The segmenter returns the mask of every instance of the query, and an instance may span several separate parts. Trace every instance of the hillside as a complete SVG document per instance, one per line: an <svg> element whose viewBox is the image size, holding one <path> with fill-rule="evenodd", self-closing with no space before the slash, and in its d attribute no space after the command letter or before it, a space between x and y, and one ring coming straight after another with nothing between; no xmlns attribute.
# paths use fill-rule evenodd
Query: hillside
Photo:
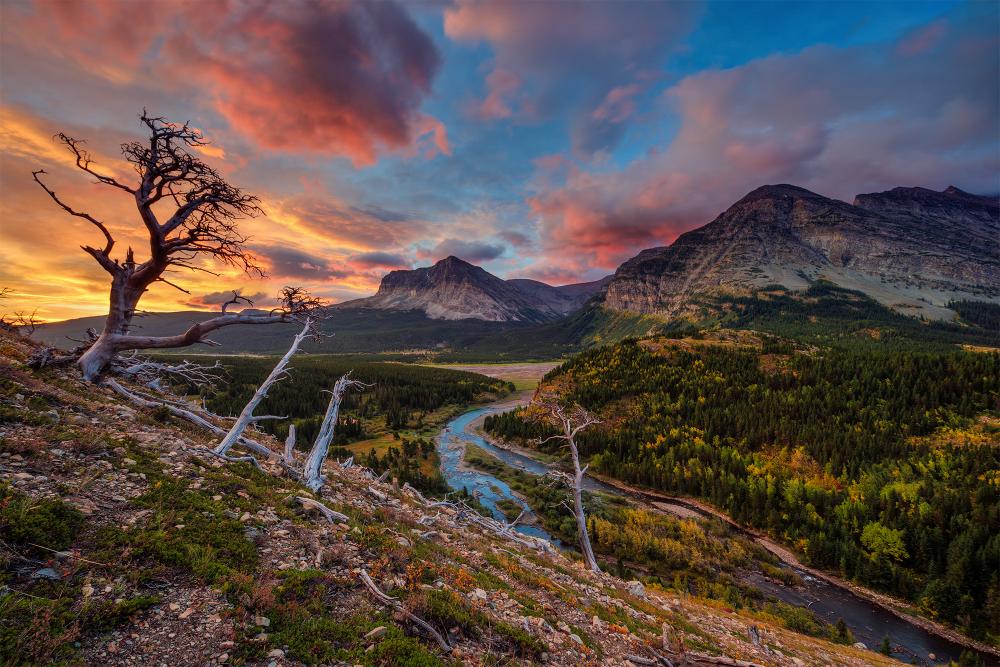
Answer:
<svg viewBox="0 0 1000 667"><path fill-rule="evenodd" d="M602 304L611 310L660 315L667 318L701 319L705 314L697 299L708 296L746 296L766 286L779 285L791 290L804 290L820 278L846 289L859 291L890 308L908 314L947 320L955 314L947 306L948 301L963 299L1000 302L1000 205L996 200L970 195L952 187L940 193L918 188L899 188L883 193L859 195L854 205L828 198L793 185L770 185L755 189L707 225L681 235L671 246L645 250L619 267L608 286Z"/></svg>
<svg viewBox="0 0 1000 667"><path fill-rule="evenodd" d="M604 423L579 435L578 444L594 472L646 489L705 500L740 523L763 531L795 551L806 563L905 599L923 614L947 622L984 642L1000 643L1000 582L997 578L996 536L1000 533L1000 491L994 481L1000 462L1000 353L888 351L880 348L834 349L801 345L748 332L723 331L684 339L653 338L597 348L576 356L548 374L536 397L555 396L591 409ZM554 431L531 406L486 420L486 428L496 436L527 444Z"/></svg>
<svg viewBox="0 0 1000 667"><path fill-rule="evenodd" d="M376 479L365 468L328 466L329 481L318 499L347 518L331 524L292 501L295 496L316 497L266 462L267 475L243 464L225 464L207 452L208 435L157 410L138 410L122 403L106 389L82 383L73 371L30 372L21 364L31 347L8 337L1 340L0 427L0 528L4 589L0 596L0 656L5 664L76 664L133 665L168 656L172 664L327 665L556 664L628 664L625 656L669 655L688 664L847 665L896 664L877 654L810 638L782 628L775 618L733 611L653 587L644 589L607 574L595 575L582 569L570 553L544 553L492 532L449 507L429 507L419 494ZM447 653L414 626L408 613L428 621L453 647ZM363 570L399 609L393 613L362 584ZM751 641L750 625L755 626L760 641Z"/></svg>

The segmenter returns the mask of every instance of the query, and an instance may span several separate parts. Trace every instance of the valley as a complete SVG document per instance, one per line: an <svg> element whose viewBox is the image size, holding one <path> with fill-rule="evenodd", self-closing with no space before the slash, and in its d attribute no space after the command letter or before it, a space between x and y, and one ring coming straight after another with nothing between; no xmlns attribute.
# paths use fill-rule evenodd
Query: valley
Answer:
<svg viewBox="0 0 1000 667"><path fill-rule="evenodd" d="M800 609L817 620L808 632L820 632L824 622L830 629L839 619L845 621L854 639L873 649L888 635L892 641L894 656L904 661L925 664L958 659L968 646L976 646L988 664L999 657L994 649L968 640L942 626L926 622L905 605L804 566L790 551L770 541L766 536L740 526L718 510L689 499L670 496L624 485L613 479L591 476L584 482L592 503L600 506L612 498L623 498L656 514L666 513L682 520L722 521L727 529L715 528L720 540L751 538L777 557L777 561L758 555L763 566L752 561L738 565L735 580L764 598L770 597ZM481 429L484 418L531 402L529 392L472 411L449 422L436 439L446 480L452 488L466 489L500 520L510 519L497 505L505 500L514 502L526 513L515 531L545 538L561 549L573 549L573 535L562 533L557 537L544 528L551 523L539 520L525 494L526 476L544 476L554 466L552 459L541 461L537 451L494 442ZM602 550L599 542L598 549L613 570L616 556L621 567L621 556ZM662 578L663 574L633 562L629 566ZM762 604L749 595L743 603L753 608ZM775 576L775 565L792 574Z"/></svg>

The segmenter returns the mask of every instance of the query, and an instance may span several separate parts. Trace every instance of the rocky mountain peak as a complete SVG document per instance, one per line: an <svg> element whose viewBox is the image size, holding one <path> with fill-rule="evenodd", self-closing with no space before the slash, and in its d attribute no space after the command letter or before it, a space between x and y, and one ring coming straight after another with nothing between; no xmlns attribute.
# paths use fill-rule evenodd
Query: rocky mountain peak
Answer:
<svg viewBox="0 0 1000 667"><path fill-rule="evenodd" d="M467 318L501 322L541 322L558 318L579 308L584 302L603 288L604 282L587 283L557 287L526 279L503 280L480 267L454 256L448 256L429 267L392 271L383 278L375 296L340 304L341 308L372 308L386 310L420 310L433 319L455 320Z"/></svg>
<svg viewBox="0 0 1000 667"><path fill-rule="evenodd" d="M896 188L887 192L858 195L853 205L789 184L766 185L751 191L709 224L681 235L671 246L646 250L620 266L606 292L604 305L613 310L678 317L694 313L699 295L718 293L743 294L774 283L793 290L805 289L811 281L822 278L847 288L862 291L890 307L943 319L953 315L945 306L951 298L1000 298L1000 208L996 199L968 194L954 187L940 193L923 188Z"/></svg>

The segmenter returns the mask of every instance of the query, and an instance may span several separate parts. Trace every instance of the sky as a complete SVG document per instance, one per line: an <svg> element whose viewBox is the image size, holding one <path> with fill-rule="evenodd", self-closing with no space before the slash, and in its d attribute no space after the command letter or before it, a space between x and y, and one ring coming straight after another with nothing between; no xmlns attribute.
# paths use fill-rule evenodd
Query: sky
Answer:
<svg viewBox="0 0 1000 667"><path fill-rule="evenodd" d="M42 168L59 196L107 223L123 248L146 248L133 200L81 173L53 137L58 131L86 141L97 168L126 180L136 178L121 158L119 144L142 137L141 111L190 122L212 142L198 153L237 186L260 197L265 214L239 225L267 276L259 279L222 266L220 275L189 271L170 276L186 293L159 282L141 302L146 310L214 309L234 289L264 305L284 285L300 285L335 302L373 294L387 270L421 267L453 254L505 278L528 277L559 284L598 279L644 248L667 245L681 233L710 221L754 187L789 182L849 202L857 194L900 186L957 187L982 194L1000 191L1000 2L480 2L473 0L382 2L215 0L145 3L128 0L3 0L0 4L0 286L11 290L0 311L35 310L41 319L54 320L107 313L107 274L78 246L99 242L98 230L60 210L32 180L31 171Z"/></svg>

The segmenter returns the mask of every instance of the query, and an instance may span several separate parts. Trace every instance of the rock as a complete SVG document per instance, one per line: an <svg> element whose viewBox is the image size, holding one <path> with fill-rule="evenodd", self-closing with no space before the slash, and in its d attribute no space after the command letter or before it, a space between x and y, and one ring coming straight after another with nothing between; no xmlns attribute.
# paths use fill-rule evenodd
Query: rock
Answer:
<svg viewBox="0 0 1000 667"><path fill-rule="evenodd" d="M53 568L45 567L47 568L42 568L32 573L31 577L34 579L42 579L54 581L58 581L62 579L62 576Z"/></svg>
<svg viewBox="0 0 1000 667"><path fill-rule="evenodd" d="M858 649L867 650L868 648L866 644L862 642L857 642L852 645L853 647Z"/></svg>
<svg viewBox="0 0 1000 667"><path fill-rule="evenodd" d="M269 627L271 623L269 617L259 616L255 616L254 621L257 626L264 627Z"/></svg>
<svg viewBox="0 0 1000 667"><path fill-rule="evenodd" d="M227 653L223 653L218 656L217 661L219 664L223 664L227 662L229 659L229 654Z"/></svg>
<svg viewBox="0 0 1000 667"><path fill-rule="evenodd" d="M583 642L581 638L576 634L572 632L569 636L570 639L578 644L582 646Z"/></svg>
<svg viewBox="0 0 1000 667"><path fill-rule="evenodd" d="M372 640L380 638L386 634L387 630L386 626L378 626L367 633L363 638L367 640Z"/></svg>
<svg viewBox="0 0 1000 667"><path fill-rule="evenodd" d="M268 652L266 657L271 658L282 658L285 656L285 652L279 648L275 648Z"/></svg>
<svg viewBox="0 0 1000 667"><path fill-rule="evenodd" d="M806 663L805 662L805 661L800 658L796 657L792 657L792 661L795 666L798 667L804 667Z"/></svg>
<svg viewBox="0 0 1000 667"><path fill-rule="evenodd" d="M185 611L178 615L179 620L180 619L185 619L192 615L194 611L194 607L188 607Z"/></svg>
<svg viewBox="0 0 1000 667"><path fill-rule="evenodd" d="M484 601L486 601L488 598L486 591L480 588L475 588L472 592L472 597Z"/></svg>
<svg viewBox="0 0 1000 667"><path fill-rule="evenodd" d="M636 580L633 580L628 582L626 586L629 593L634 596L641 598L645 598L646 594L644 585L640 582Z"/></svg>

